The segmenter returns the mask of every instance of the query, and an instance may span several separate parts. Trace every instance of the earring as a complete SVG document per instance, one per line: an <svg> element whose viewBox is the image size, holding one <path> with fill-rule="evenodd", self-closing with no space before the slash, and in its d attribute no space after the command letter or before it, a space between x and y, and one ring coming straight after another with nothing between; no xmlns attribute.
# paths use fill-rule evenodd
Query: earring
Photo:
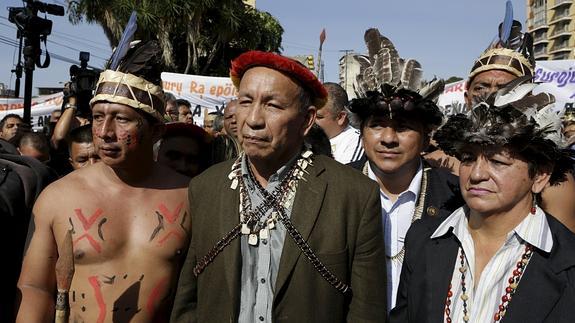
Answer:
<svg viewBox="0 0 575 323"><path fill-rule="evenodd" d="M532 193L532 206L530 211L532 215L536 214L537 205L536 196L536 195Z"/></svg>

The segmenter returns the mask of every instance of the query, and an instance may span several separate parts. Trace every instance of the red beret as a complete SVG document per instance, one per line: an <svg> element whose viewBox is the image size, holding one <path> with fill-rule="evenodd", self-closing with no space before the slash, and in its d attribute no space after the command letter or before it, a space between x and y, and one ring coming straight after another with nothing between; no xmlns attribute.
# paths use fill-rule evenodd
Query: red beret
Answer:
<svg viewBox="0 0 575 323"><path fill-rule="evenodd" d="M312 102L314 106L319 109L325 105L327 98L327 92L322 84L310 70L297 61L271 52L253 51L249 51L242 54L231 62L230 77L234 85L238 88L243 75L248 69L259 66L266 67L279 71L288 76L294 79L303 87L310 91L312 95Z"/></svg>

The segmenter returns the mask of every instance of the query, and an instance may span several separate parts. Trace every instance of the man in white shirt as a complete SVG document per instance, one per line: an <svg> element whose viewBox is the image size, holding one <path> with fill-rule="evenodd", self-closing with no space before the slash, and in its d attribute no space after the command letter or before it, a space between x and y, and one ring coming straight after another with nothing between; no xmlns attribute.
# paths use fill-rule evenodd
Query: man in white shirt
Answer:
<svg viewBox="0 0 575 323"><path fill-rule="evenodd" d="M328 92L328 100L324 107L317 111L316 123L320 126L330 140L332 154L335 160L343 164L347 164L359 160L363 154L363 149L359 130L352 127L349 123L348 110L347 111L348 99L347 94L341 86L335 83L326 82L324 85Z"/></svg>
<svg viewBox="0 0 575 323"><path fill-rule="evenodd" d="M361 121L361 132L366 158L349 165L360 170L379 184L386 250L388 310L394 308L405 251L404 246L405 236L412 223L423 216L440 216L449 214L463 203L458 190L457 177L443 170L432 169L422 161L421 154L428 146L432 131L441 124L443 115L435 103L410 90L388 87L389 91L371 92L364 98L352 100L350 109Z"/></svg>

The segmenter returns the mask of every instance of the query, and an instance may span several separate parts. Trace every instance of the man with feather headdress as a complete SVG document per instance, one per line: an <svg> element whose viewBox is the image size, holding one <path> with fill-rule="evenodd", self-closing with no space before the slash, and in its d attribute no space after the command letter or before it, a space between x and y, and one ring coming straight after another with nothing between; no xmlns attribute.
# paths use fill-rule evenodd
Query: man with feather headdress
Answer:
<svg viewBox="0 0 575 323"><path fill-rule="evenodd" d="M190 221L187 212L186 188L189 179L153 161L153 144L160 136L163 130L164 98L160 84L160 72L156 63L159 46L154 42L141 43L130 49L130 37L124 36L111 59L108 69L101 73L94 96L90 103L93 117L93 137L101 162L74 172L51 185L42 192L34 207L34 233L26 253L18 286L22 298L19 305L18 322L54 322L54 310L57 290L58 294L56 309L61 311L69 302L69 320L76 322L157 322L168 317L173 298L173 288L189 242Z"/></svg>
<svg viewBox="0 0 575 323"><path fill-rule="evenodd" d="M367 66L358 77L359 98L352 100L350 109L361 121L361 133L366 159L350 164L378 183L380 188L381 210L385 230L387 275L388 309L394 307L405 250L404 241L407 231L413 222L423 217L437 217L449 214L463 203L460 197L456 176L446 171L432 168L422 161L421 155L428 146L432 131L442 123L443 115L434 100L443 89L441 81L433 81L427 87L420 89L421 67L419 63L412 59L405 61L400 59L393 44L376 29L368 29L365 34L369 55Z"/></svg>

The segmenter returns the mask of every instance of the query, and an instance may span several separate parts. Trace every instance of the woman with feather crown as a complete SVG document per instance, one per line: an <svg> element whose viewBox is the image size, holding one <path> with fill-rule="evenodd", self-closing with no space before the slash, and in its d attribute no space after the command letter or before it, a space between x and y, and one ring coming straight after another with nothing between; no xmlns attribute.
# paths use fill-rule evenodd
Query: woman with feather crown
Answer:
<svg viewBox="0 0 575 323"><path fill-rule="evenodd" d="M461 160L459 181L465 204L446 218L422 220L412 226L406 237L406 251L399 289L397 305L391 314L391 322L575 322L573 307L575 300L575 235L552 216L539 207L540 195L546 185L560 183L573 166L573 151L565 148L560 131L561 120L553 110L554 97L544 93L534 95L530 94L535 84L518 79L476 106L469 115L454 115L436 132L435 137L441 149Z"/></svg>
<svg viewBox="0 0 575 323"><path fill-rule="evenodd" d="M76 322L152 322L167 321L171 309L177 278L189 240L190 221L187 212L186 190L189 179L153 161L153 144L163 131L164 96L160 84L160 74L155 61L159 46L153 42L141 42L133 47L129 46L136 28L134 12L107 69L101 73L94 97L91 101L93 120L92 128L95 145L102 162L73 172L46 188L35 203L34 210L35 230L25 257L18 285L22 298L19 307L17 322L54 322L54 306L57 311L57 322L71 321Z"/></svg>
<svg viewBox="0 0 575 323"><path fill-rule="evenodd" d="M414 59L403 60L399 56L393 44L376 29L370 29L364 34L369 53L368 57L356 56L362 65L361 74L357 76L357 86L358 98L351 101L351 110L361 121L361 135L365 151L365 158L349 165L362 171L367 176L378 183L380 188L381 211L385 229L388 308L394 307L405 250L404 239L411 224L416 220L423 217L436 217L449 214L463 203L458 190L457 178L445 171L430 168L420 157L428 145L432 131L441 124L443 115L434 101L443 89L443 80L435 80L425 87L421 88L422 66Z"/></svg>
<svg viewBox="0 0 575 323"><path fill-rule="evenodd" d="M531 81L534 74L535 62L533 52L533 39L529 33L522 33L522 24L513 19L513 10L511 2L507 1L504 20L499 26L497 35L489 46L474 63L468 78L465 95L466 104L469 108L486 100L489 96L498 91L512 81L521 78ZM546 211L554 216L575 233L575 199L566 199L565 196L575 196L575 178L571 172L566 175L566 180L554 186L547 187L542 193L541 207ZM459 173L459 161L452 157L447 156L438 150L424 157L433 165L445 165L455 174Z"/></svg>

